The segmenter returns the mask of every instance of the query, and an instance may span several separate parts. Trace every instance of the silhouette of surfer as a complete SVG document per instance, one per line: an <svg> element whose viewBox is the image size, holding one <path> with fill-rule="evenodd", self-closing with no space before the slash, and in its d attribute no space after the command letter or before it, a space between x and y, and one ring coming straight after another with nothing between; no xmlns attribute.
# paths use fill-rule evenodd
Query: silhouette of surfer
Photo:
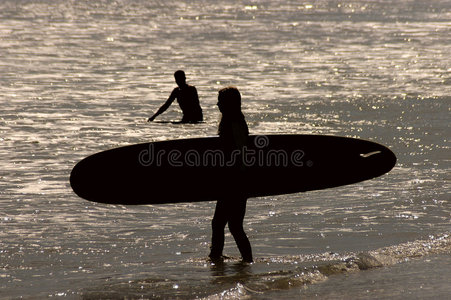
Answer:
<svg viewBox="0 0 451 300"><path fill-rule="evenodd" d="M178 86L172 92L168 99L159 109L153 116L148 119L148 123L152 121L159 115L166 111L176 98L183 113L183 117L180 123L195 123L203 121L203 114L200 105L198 97L197 89L193 86L186 84L186 77L184 71L179 70L174 73L175 80Z"/></svg>
<svg viewBox="0 0 451 300"><path fill-rule="evenodd" d="M219 178L223 191L222 196L217 202L215 212L212 221L212 240L211 251L209 255L210 259L214 262L221 261L224 244L224 230L227 223L231 233L235 240L244 262L253 262L251 246L243 227L243 222L245 214L247 198L243 191L245 179L244 177L245 167L242 160L238 159L225 170L225 174ZM238 90L234 87L227 87L219 90L218 101L218 107L222 115L218 130L219 134L227 160L226 161L237 158L237 155L232 155L232 151L242 150L246 144L249 133L245 118L241 110L241 96Z"/></svg>

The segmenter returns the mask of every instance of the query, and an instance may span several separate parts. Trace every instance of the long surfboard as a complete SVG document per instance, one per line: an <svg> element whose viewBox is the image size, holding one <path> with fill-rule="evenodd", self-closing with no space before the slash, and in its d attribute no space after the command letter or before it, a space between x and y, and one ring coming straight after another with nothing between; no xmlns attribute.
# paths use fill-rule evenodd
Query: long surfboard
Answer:
<svg viewBox="0 0 451 300"><path fill-rule="evenodd" d="M104 151L87 157L76 164L71 173L70 184L75 193L82 198L95 202L128 205L210 201L240 193L248 197L253 197L295 193L330 188L359 182L377 177L390 171L396 163L396 157L393 152L383 145L361 139L333 136L311 135L258 135L249 137L247 145L240 151L226 151L219 137L210 137L174 140L137 144Z"/></svg>

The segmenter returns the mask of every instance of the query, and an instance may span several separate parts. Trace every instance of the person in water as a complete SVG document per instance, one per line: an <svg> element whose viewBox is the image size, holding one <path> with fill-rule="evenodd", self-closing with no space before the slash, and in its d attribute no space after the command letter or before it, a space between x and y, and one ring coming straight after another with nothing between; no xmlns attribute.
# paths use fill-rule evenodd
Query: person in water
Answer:
<svg viewBox="0 0 451 300"><path fill-rule="evenodd" d="M212 238L211 251L209 255L210 259L214 262L221 261L223 257L224 239L224 230L227 223L231 233L235 240L244 262L253 262L251 246L247 236L243 228L243 222L245 215L247 198L243 191L245 166L242 160L239 159L226 169L222 178L218 178L223 188L223 195L217 202L215 212L212 221ZM222 115L218 130L223 149L226 155L227 161L231 161L232 155L232 151L241 150L241 153L247 142L249 133L247 124L244 116L241 110L241 95L237 88L233 87L227 87L220 90L219 92L217 105Z"/></svg>
<svg viewBox="0 0 451 300"><path fill-rule="evenodd" d="M183 113L182 123L195 123L203 121L203 115L201 107L199 101L197 90L194 86L188 85L186 82L186 77L184 71L179 70L174 73L175 80L178 86L172 92L168 99L159 109L153 116L148 119L148 123L152 121L159 115L166 111L167 109L173 102L176 99Z"/></svg>

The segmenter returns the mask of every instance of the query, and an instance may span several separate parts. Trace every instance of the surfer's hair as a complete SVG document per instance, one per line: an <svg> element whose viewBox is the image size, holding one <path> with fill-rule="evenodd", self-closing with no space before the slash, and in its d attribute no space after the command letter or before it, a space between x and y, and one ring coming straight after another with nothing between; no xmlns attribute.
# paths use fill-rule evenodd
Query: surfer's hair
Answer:
<svg viewBox="0 0 451 300"><path fill-rule="evenodd" d="M174 73L174 77L177 78L186 78L185 72L182 70L178 70Z"/></svg>
<svg viewBox="0 0 451 300"><path fill-rule="evenodd" d="M226 107L226 111L231 112L241 112L241 95L239 91L236 87L230 86L229 86L219 90L218 100L224 104L224 107Z"/></svg>

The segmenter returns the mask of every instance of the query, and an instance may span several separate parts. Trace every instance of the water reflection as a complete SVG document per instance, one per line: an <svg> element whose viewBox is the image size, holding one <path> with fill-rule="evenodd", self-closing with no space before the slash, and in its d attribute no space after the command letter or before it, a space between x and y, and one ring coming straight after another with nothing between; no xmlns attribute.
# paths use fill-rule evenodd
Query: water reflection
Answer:
<svg viewBox="0 0 451 300"><path fill-rule="evenodd" d="M209 203L178 206L109 207L82 201L69 191L68 176L73 165L87 155L118 146L161 140L215 135L218 118L215 106L218 87L232 84L241 88L251 133L301 133L332 134L365 138L390 146L399 156L399 165L385 177L351 187L278 197L251 199L246 220L254 247L264 257L284 258L288 255L375 249L449 230L449 75L450 58L448 1L354 1L350 3L323 1L300 5L298 1L267 1L258 5L218 1L197 3L141 1L24 1L0 0L0 69L2 73L0 80L0 225L0 257L7 266L2 275L2 295L13 298L22 296L77 295L88 285L101 286L113 278L125 278L123 287L130 281L153 277L145 272L161 274L162 281L172 276L190 276L195 285L212 280L209 266L196 273L189 259L198 259L208 252L208 229L213 206ZM206 123L195 126L145 122L151 111L173 86L172 74L175 66L191 70L206 117ZM182 291L183 285L173 277L160 291L167 289L170 296L177 295L172 287L176 283ZM135 285L136 290L120 289L116 295L142 295L142 285ZM167 120L181 119L180 111L167 112ZM419 270L438 270L441 259L431 268L420 265ZM194 249L192 254L174 255L183 248ZM285 291L273 298L296 298ZM233 245L226 244L226 252L234 254ZM398 278L389 272L383 278ZM337 284L343 290L344 279ZM435 289L448 285L442 282Z"/></svg>
<svg viewBox="0 0 451 300"><path fill-rule="evenodd" d="M229 263L222 261L218 261L210 264L210 270L212 277L212 284L218 285L227 284L234 284L237 282L245 282L253 276L252 271L252 264L241 262Z"/></svg>

